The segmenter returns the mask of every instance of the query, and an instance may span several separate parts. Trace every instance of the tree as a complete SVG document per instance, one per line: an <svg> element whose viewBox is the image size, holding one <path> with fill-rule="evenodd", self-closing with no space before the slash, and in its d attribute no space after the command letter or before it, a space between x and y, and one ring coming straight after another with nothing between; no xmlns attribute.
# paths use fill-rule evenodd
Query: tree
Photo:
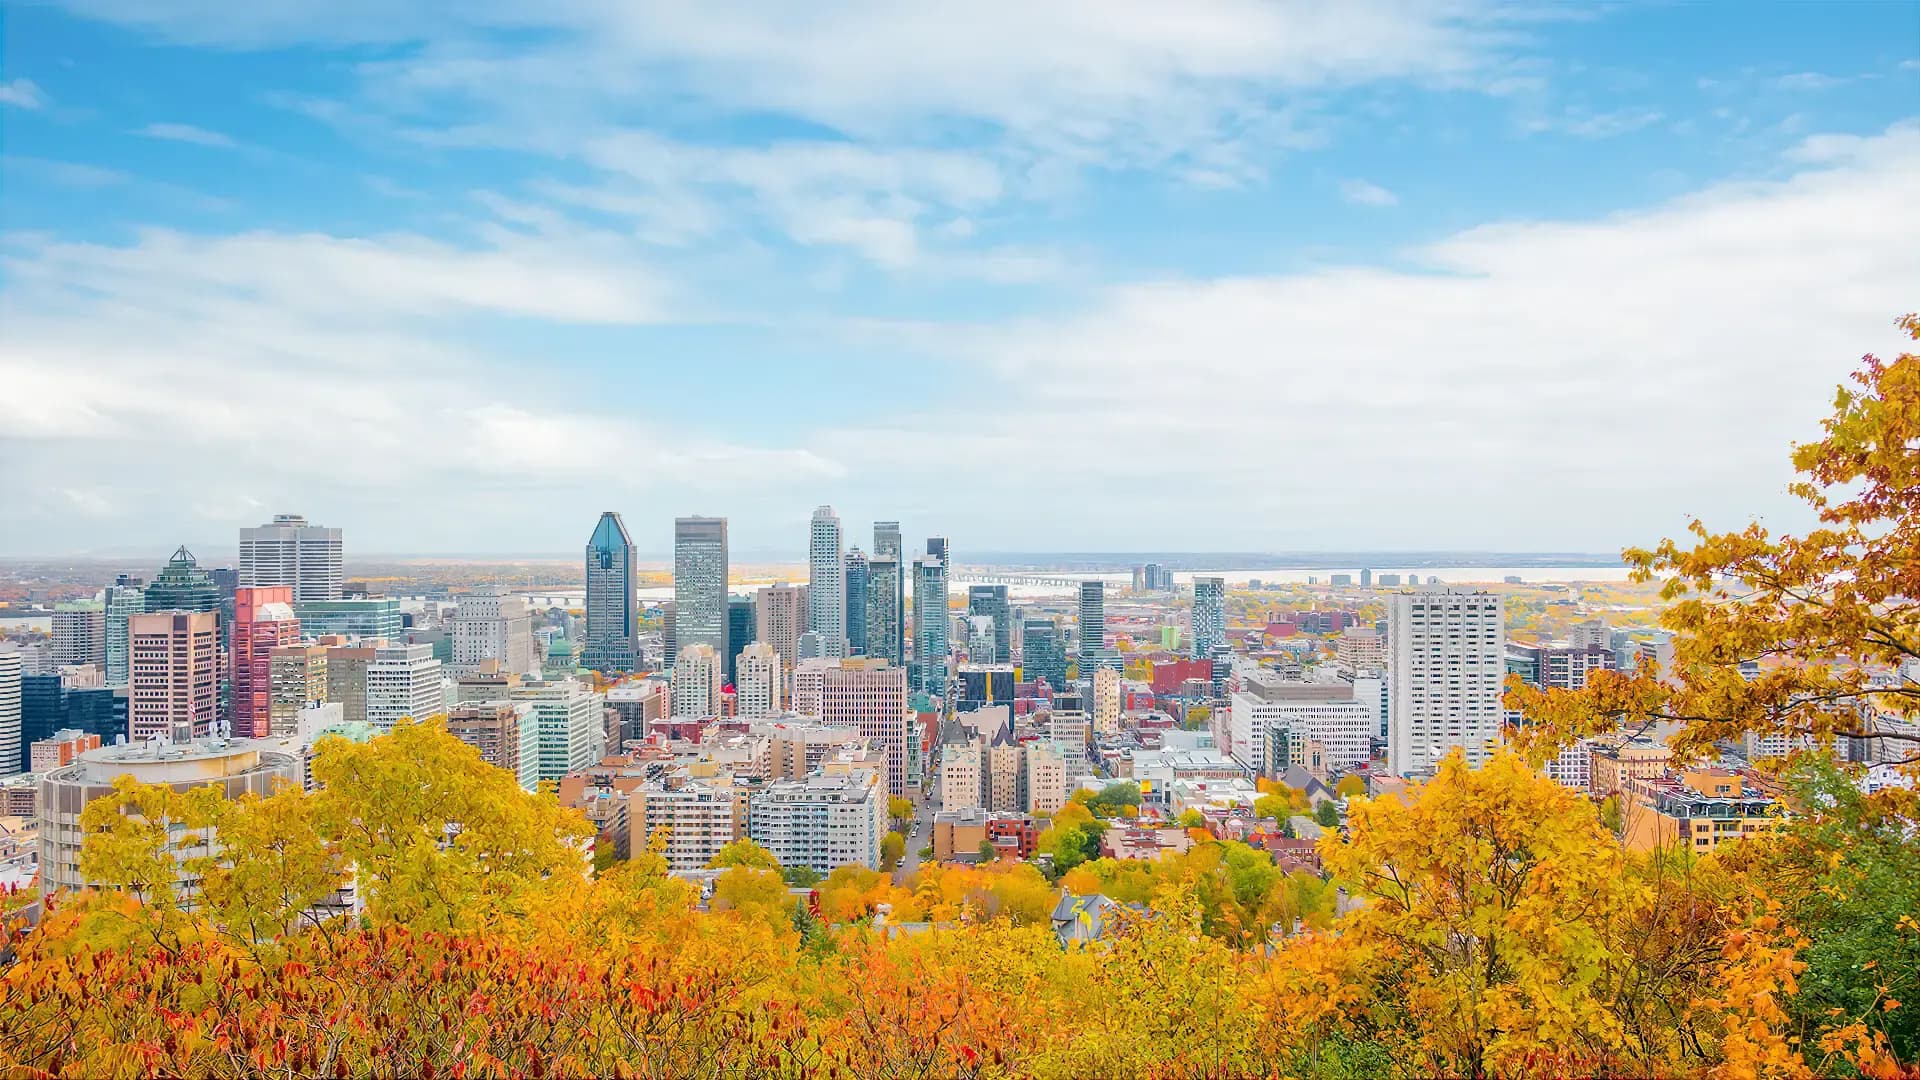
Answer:
<svg viewBox="0 0 1920 1080"><path fill-rule="evenodd" d="M1340 823L1340 816L1338 808L1333 802L1322 801L1316 808L1314 814L1316 822L1324 828L1336 828Z"/></svg>
<svg viewBox="0 0 1920 1080"><path fill-rule="evenodd" d="M1341 777L1335 788L1335 794L1343 799L1348 799L1365 796L1367 790L1365 781L1358 775L1350 773Z"/></svg>
<svg viewBox="0 0 1920 1080"><path fill-rule="evenodd" d="M1179 814L1178 823L1181 827L1190 829L1199 828L1205 828L1206 820L1204 816L1199 810L1190 807Z"/></svg>
<svg viewBox="0 0 1920 1080"><path fill-rule="evenodd" d="M978 847L979 861L984 864L995 861L998 857L998 849L990 839L982 839Z"/></svg>
<svg viewBox="0 0 1920 1080"><path fill-rule="evenodd" d="M1186 730L1204 730L1211 721L1212 711L1209 706L1194 706L1187 709L1182 721L1182 727Z"/></svg>
<svg viewBox="0 0 1920 1080"><path fill-rule="evenodd" d="M881 869L891 871L897 867L905 852L905 839L900 833L889 831L882 838L880 846Z"/></svg>
<svg viewBox="0 0 1920 1080"><path fill-rule="evenodd" d="M750 839L743 838L722 846L709 861L708 869L724 869L734 867L741 867L779 872L781 867L776 857L766 848Z"/></svg>
<svg viewBox="0 0 1920 1080"><path fill-rule="evenodd" d="M808 866L802 864L783 868L781 872L784 881L791 887L802 888L814 886L822 880L822 875Z"/></svg>
<svg viewBox="0 0 1920 1080"><path fill-rule="evenodd" d="M916 808L912 801L900 796L890 796L888 802L890 820L895 823L895 831L908 832L916 813Z"/></svg>
<svg viewBox="0 0 1920 1080"><path fill-rule="evenodd" d="M1825 747L1843 738L1890 751L1885 757L1920 762L1920 733L1885 722L1920 718L1920 683L1873 677L1920 656L1920 356L1908 352L1888 364L1868 355L1852 386L1840 388L1820 440L1794 447L1791 462L1802 478L1789 487L1815 514L1821 524L1803 535L1773 535L1756 523L1736 532L1715 533L1696 519L1690 547L1672 540L1623 553L1639 582L1663 578L1661 624L1676 633L1671 664L1591 673L1583 690L1544 692L1510 681L1508 705L1527 717L1515 739L1537 762L1574 739L1663 722L1679 725L1669 744L1682 761L1711 753L1715 742L1752 733L1803 737ZM1898 322L1910 338L1920 339L1920 316L1908 315Z"/></svg>

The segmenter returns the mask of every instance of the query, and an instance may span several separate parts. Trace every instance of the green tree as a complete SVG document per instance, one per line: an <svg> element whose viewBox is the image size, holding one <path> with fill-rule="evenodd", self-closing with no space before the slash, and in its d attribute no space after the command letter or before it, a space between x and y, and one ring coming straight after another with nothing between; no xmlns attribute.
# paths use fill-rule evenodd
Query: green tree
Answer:
<svg viewBox="0 0 1920 1080"><path fill-rule="evenodd" d="M990 839L984 839L979 843L978 852L981 863L987 863L995 861L998 856L998 849Z"/></svg>
<svg viewBox="0 0 1920 1080"><path fill-rule="evenodd" d="M889 819L895 823L896 831L907 832L916 812L916 808L912 800L899 796L889 796Z"/></svg>
<svg viewBox="0 0 1920 1080"><path fill-rule="evenodd" d="M883 836L880 846L881 868L890 872L898 866L905 853L905 838L898 832L890 831Z"/></svg>
<svg viewBox="0 0 1920 1080"><path fill-rule="evenodd" d="M1255 816L1264 819L1278 819L1283 820L1289 816L1290 806L1284 797L1272 794L1264 794L1257 797L1254 804Z"/></svg>
<svg viewBox="0 0 1920 1080"><path fill-rule="evenodd" d="M1318 824L1327 828L1337 827L1340 822L1338 807L1331 801L1322 801L1315 810L1315 819Z"/></svg>
<svg viewBox="0 0 1920 1080"><path fill-rule="evenodd" d="M1178 824L1184 828L1205 828L1206 820L1203 814L1197 809L1189 807L1179 815Z"/></svg>
<svg viewBox="0 0 1920 1080"><path fill-rule="evenodd" d="M789 886L799 888L811 887L818 884L823 877L809 866L803 864L784 867L781 872L783 879Z"/></svg>

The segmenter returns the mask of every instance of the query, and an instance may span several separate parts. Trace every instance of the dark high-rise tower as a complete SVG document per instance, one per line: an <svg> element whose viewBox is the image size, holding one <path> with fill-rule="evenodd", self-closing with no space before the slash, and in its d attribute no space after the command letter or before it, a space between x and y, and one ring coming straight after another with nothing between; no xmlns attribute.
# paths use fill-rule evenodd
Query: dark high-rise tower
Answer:
<svg viewBox="0 0 1920 1080"><path fill-rule="evenodd" d="M869 562L870 583L868 592L871 609L868 618L868 655L885 658L896 665L905 666L908 660L905 649L906 627L907 561L903 559L901 531L898 521L875 522L873 553ZM891 583L881 580L889 569L892 575Z"/></svg>
<svg viewBox="0 0 1920 1080"><path fill-rule="evenodd" d="M697 644L709 645L723 662L732 656L728 615L728 583L729 565L727 519L715 517L685 517L676 519L674 539L674 608L676 653Z"/></svg>
<svg viewBox="0 0 1920 1080"><path fill-rule="evenodd" d="M847 651L848 656L867 656L868 643L869 560L857 545L846 553L844 560L845 612Z"/></svg>
<svg viewBox="0 0 1920 1080"><path fill-rule="evenodd" d="M992 657L975 658L977 663L1002 664L1011 663L1011 615L1008 596L1008 587L1004 585L974 585L969 588L969 614L989 616L993 621L995 649Z"/></svg>
<svg viewBox="0 0 1920 1080"><path fill-rule="evenodd" d="M637 624L634 595L634 573L635 555L632 541L618 513L611 511L603 512L585 549L586 579L586 626L582 665L601 672L627 672L636 666Z"/></svg>

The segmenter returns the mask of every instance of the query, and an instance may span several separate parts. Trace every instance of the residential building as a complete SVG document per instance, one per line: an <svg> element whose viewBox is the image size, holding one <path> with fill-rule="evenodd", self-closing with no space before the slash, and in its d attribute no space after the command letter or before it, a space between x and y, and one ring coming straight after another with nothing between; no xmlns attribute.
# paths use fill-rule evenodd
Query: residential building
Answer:
<svg viewBox="0 0 1920 1080"><path fill-rule="evenodd" d="M776 781L750 799L749 836L775 856L783 867L805 866L823 875L844 864L876 868L880 861L880 842L887 829L888 795L883 784L871 772L853 772L836 775L818 774L799 780Z"/></svg>
<svg viewBox="0 0 1920 1080"><path fill-rule="evenodd" d="M867 656L870 576L870 562L868 556L855 544L844 556L843 579L845 592L846 656Z"/></svg>
<svg viewBox="0 0 1920 1080"><path fill-rule="evenodd" d="M841 522L830 506L822 505L815 510L810 523L808 605L807 629L820 635L821 655L831 659L847 656L847 600L845 576L846 570Z"/></svg>
<svg viewBox="0 0 1920 1080"><path fill-rule="evenodd" d="M378 645L345 645L339 637L322 641L327 648L327 702L341 704L343 723L350 725L368 722L367 707L368 674L378 654Z"/></svg>
<svg viewBox="0 0 1920 1080"><path fill-rule="evenodd" d="M755 598L756 640L771 646L780 658L784 674L790 678L800 657L799 638L806 630L808 600L806 587L779 584L758 588Z"/></svg>
<svg viewBox="0 0 1920 1080"><path fill-rule="evenodd" d="M531 703L508 701L462 702L447 713L447 729L453 736L474 747L486 763L513 773L521 787L532 791L540 781L540 749L538 721Z"/></svg>
<svg viewBox="0 0 1920 1080"><path fill-rule="evenodd" d="M442 684L443 666L427 644L386 644L375 647L373 660L365 668L365 720L380 734L388 733L402 719L423 720L446 713L446 699Z"/></svg>
<svg viewBox="0 0 1920 1080"><path fill-rule="evenodd" d="M236 590L230 649L230 711L233 732L240 737L264 738L272 734L272 701L271 660L274 650L300 642L301 626L292 607L293 589L289 586L243 586Z"/></svg>
<svg viewBox="0 0 1920 1080"><path fill-rule="evenodd" d="M79 816L90 801L111 794L116 781L127 776L140 783L165 785L179 792L211 786L229 800L248 794L266 797L284 783L301 783L299 760L264 741L216 739L156 745L139 741L123 746L104 746L84 752L73 763L43 775L37 799L42 896L101 885L80 875L78 862L83 839ZM218 849L211 828L169 834L169 846L180 867L172 885L188 907L197 902L200 876L189 868ZM176 612L132 616L136 620L147 620L148 632L132 628L132 687L141 688L142 638L151 638L158 620L188 620L190 633L217 637L217 614ZM209 656L205 669L212 673L216 661Z"/></svg>
<svg viewBox="0 0 1920 1080"><path fill-rule="evenodd" d="M1331 700L1270 702L1250 694L1236 694L1231 697L1231 757L1256 774L1269 776L1270 757L1266 745L1269 733L1277 724L1291 726L1318 742L1324 750L1327 768L1348 772L1363 767L1370 757L1370 742L1375 726L1375 704L1355 699L1349 689L1345 697Z"/></svg>
<svg viewBox="0 0 1920 1080"><path fill-rule="evenodd" d="M1061 757L1071 774L1077 776L1090 771L1087 749L1091 741L1091 718L1084 710L1056 708L1049 714L1046 724L1047 739Z"/></svg>
<svg viewBox="0 0 1920 1080"><path fill-rule="evenodd" d="M59 602L52 613L52 660L57 665L105 665L107 641L104 604L97 600Z"/></svg>
<svg viewBox="0 0 1920 1080"><path fill-rule="evenodd" d="M728 600L729 559L727 518L700 516L676 518L674 532L674 654L668 664L675 665L679 653L694 645L706 645L721 664L721 677L725 676L726 659L745 642L731 642Z"/></svg>
<svg viewBox="0 0 1920 1080"><path fill-rule="evenodd" d="M1754 835L1780 824L1773 797L1751 789L1747 777L1741 773L1719 768L1698 768L1685 771L1678 778L1665 775L1628 781L1624 790L1630 804L1622 809L1627 848L1642 851L1663 846L1678 846L1699 855L1711 851L1724 843Z"/></svg>
<svg viewBox="0 0 1920 1080"><path fill-rule="evenodd" d="M1051 619L1026 619L1022 632L1022 673L1028 681L1045 680L1054 691L1066 688L1068 660L1058 625Z"/></svg>
<svg viewBox="0 0 1920 1080"><path fill-rule="evenodd" d="M1197 658L1213 658L1217 652L1227 648L1225 605L1226 587L1224 578L1217 576L1195 576L1194 581L1194 599L1191 613L1192 657Z"/></svg>
<svg viewBox="0 0 1920 1080"><path fill-rule="evenodd" d="M19 650L10 644L0 643L0 777L9 776L20 772L23 764L24 720L24 664Z"/></svg>
<svg viewBox="0 0 1920 1080"><path fill-rule="evenodd" d="M157 738L180 743L212 734L217 715L219 680L219 616L214 610L150 612L129 616L129 736L135 744Z"/></svg>
<svg viewBox="0 0 1920 1080"><path fill-rule="evenodd" d="M720 657L709 644L697 643L680 648L675 660L671 677L672 715L676 717L705 717L722 715L724 666Z"/></svg>
<svg viewBox="0 0 1920 1080"><path fill-rule="evenodd" d="M329 637L356 639L370 643L397 641L402 637L404 622L399 599L380 596L357 596L303 601L296 598L292 606L305 636L310 639Z"/></svg>
<svg viewBox="0 0 1920 1080"><path fill-rule="evenodd" d="M1604 620L1596 618L1580 622L1569 628L1568 639L1569 645L1575 649L1591 649L1595 648L1613 650L1613 631Z"/></svg>
<svg viewBox="0 0 1920 1080"><path fill-rule="evenodd" d="M146 590L140 578L120 575L115 584L107 587L104 594L105 685L113 688L125 687L128 682L128 616L146 611Z"/></svg>
<svg viewBox="0 0 1920 1080"><path fill-rule="evenodd" d="M1080 583L1078 591L1078 622L1080 675L1088 678L1095 667L1118 661L1108 650L1105 641L1104 582L1099 580L1087 580Z"/></svg>
<svg viewBox="0 0 1920 1080"><path fill-rule="evenodd" d="M1099 667L1094 670L1091 679L1093 706L1093 730L1099 734L1110 735L1119 733L1122 708L1122 677L1119 671L1109 667Z"/></svg>
<svg viewBox="0 0 1920 1080"><path fill-rule="evenodd" d="M63 729L46 738L33 742L30 747L30 772L37 774L43 774L71 763L84 752L100 747L102 743L100 735L75 729Z"/></svg>
<svg viewBox="0 0 1920 1080"><path fill-rule="evenodd" d="M665 857L672 873L688 873L705 869L720 849L740 837L737 797L731 787L699 781L688 781L675 786L649 783L635 790L628 810L633 826L632 850L645 850L649 836L666 829Z"/></svg>
<svg viewBox="0 0 1920 1080"><path fill-rule="evenodd" d="M553 682L529 678L509 691L509 701L531 705L532 722L535 726L538 764L534 776L535 782L560 779L568 773L586 768L601 758L606 751L602 712L605 698L587 684L570 678Z"/></svg>
<svg viewBox="0 0 1920 1080"><path fill-rule="evenodd" d="M984 807L986 765L984 744L976 738L961 742L946 743L941 749L939 772L939 801L942 808L949 811Z"/></svg>
<svg viewBox="0 0 1920 1080"><path fill-rule="evenodd" d="M1484 591L1432 588L1391 594L1389 614L1389 661L1392 698L1389 721L1388 768L1399 776L1428 774L1448 752L1459 747L1470 765L1482 765L1500 738L1503 715L1505 636L1503 607L1500 595Z"/></svg>
<svg viewBox="0 0 1920 1080"><path fill-rule="evenodd" d="M277 513L269 524L240 530L238 587L290 586L294 599L301 601L322 600L340 597L344 586L342 529L311 525L302 515Z"/></svg>
<svg viewBox="0 0 1920 1080"><path fill-rule="evenodd" d="M478 670L482 663L492 660L502 669L518 675L537 671L531 612L524 597L501 592L485 592L460 597L452 625L451 672L457 675Z"/></svg>
<svg viewBox="0 0 1920 1080"><path fill-rule="evenodd" d="M1591 751L1589 792L1594 796L1601 798L1622 792L1634 781L1655 779L1665 775L1672 759L1672 751L1665 745L1648 737L1630 740L1597 740Z"/></svg>
<svg viewBox="0 0 1920 1080"><path fill-rule="evenodd" d="M827 761L845 752L863 752L869 749L867 742L855 728L826 726L822 724L801 722L782 722L771 726L769 753L770 778L782 780L802 778L822 768Z"/></svg>
<svg viewBox="0 0 1920 1080"><path fill-rule="evenodd" d="M884 782L891 795L907 794L906 768L907 748L907 672L878 658L855 658L823 669L820 719L829 726L855 728L875 750L884 754L887 766Z"/></svg>
<svg viewBox="0 0 1920 1080"><path fill-rule="evenodd" d="M914 560L913 646L914 670L917 675L916 689L931 695L946 696L950 625L948 619L949 573L946 538L936 537L928 540L929 553Z"/></svg>
<svg viewBox="0 0 1920 1080"><path fill-rule="evenodd" d="M585 636L582 665L599 672L631 672L637 664L637 617L634 592L635 552L631 538L617 512L604 511L586 545Z"/></svg>
<svg viewBox="0 0 1920 1080"><path fill-rule="evenodd" d="M1035 741L1023 746L1025 779L1025 809L1030 815L1052 815L1064 807L1071 790L1066 758L1049 742Z"/></svg>
<svg viewBox="0 0 1920 1080"><path fill-rule="evenodd" d="M270 651L268 661L269 707L269 731L275 737L295 734L300 712L312 705L328 702L329 647L315 644L296 644L277 647ZM364 694L362 694L360 721L364 722Z"/></svg>
<svg viewBox="0 0 1920 1080"><path fill-rule="evenodd" d="M779 657L771 646L762 641L746 646L737 661L736 698L736 714L742 719L756 719L775 715L783 708L782 689L782 665Z"/></svg>
<svg viewBox="0 0 1920 1080"><path fill-rule="evenodd" d="M971 585L968 592L969 614L991 618L993 645L990 655L971 654L970 658L977 663L996 664L1012 664L1011 637L1013 620L1009 603L1008 587L1004 585Z"/></svg>
<svg viewBox="0 0 1920 1080"><path fill-rule="evenodd" d="M1346 627L1335 643L1335 666L1339 673L1350 678L1361 675L1385 672L1388 666L1388 652L1386 639L1372 628Z"/></svg>

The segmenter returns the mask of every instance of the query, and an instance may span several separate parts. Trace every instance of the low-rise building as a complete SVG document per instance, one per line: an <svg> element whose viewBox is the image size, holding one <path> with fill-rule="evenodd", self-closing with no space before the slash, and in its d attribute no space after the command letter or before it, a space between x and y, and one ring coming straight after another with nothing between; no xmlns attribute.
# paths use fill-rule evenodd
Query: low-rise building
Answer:
<svg viewBox="0 0 1920 1080"><path fill-rule="evenodd" d="M1629 780L1624 789L1629 804L1623 807L1626 844L1636 851L1675 844L1695 853L1706 853L1727 842L1749 836L1780 824L1775 799L1752 788L1748 774L1720 768L1696 768L1678 775Z"/></svg>
<svg viewBox="0 0 1920 1080"><path fill-rule="evenodd" d="M823 875L842 865L879 866L880 842L887 829L888 794L879 769L864 769L836 775L823 773L800 780L778 781L750 799L749 837L773 853L782 866L806 866Z"/></svg>

